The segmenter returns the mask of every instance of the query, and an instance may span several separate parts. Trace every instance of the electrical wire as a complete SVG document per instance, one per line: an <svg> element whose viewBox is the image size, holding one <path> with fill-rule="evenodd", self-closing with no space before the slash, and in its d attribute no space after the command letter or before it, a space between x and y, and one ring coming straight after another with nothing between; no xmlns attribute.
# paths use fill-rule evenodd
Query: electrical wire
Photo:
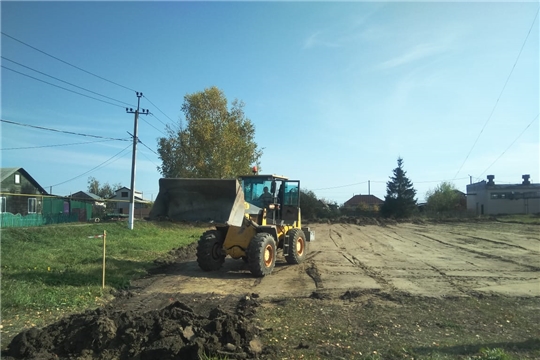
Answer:
<svg viewBox="0 0 540 360"><path fill-rule="evenodd" d="M359 185L363 184L368 183L368 181L364 181L364 182L357 183L345 185L342 185L333 187L321 188L317 189L313 189L312 191L316 191L325 190L334 189Z"/></svg>
<svg viewBox="0 0 540 360"><path fill-rule="evenodd" d="M93 76L110 83L131 91L136 92L136 91L130 88L115 82L107 79L91 72L83 69L66 61L59 58L39 49L20 40L2 31L1 34L9 38L35 50L52 58L77 69Z"/></svg>
<svg viewBox="0 0 540 360"><path fill-rule="evenodd" d="M14 150L33 149L39 148L58 147L64 146L79 145L88 144L101 142L112 141L114 140L97 140L95 141L83 142L75 143L59 144L49 145L37 146L25 147L5 148L0 149L0 151ZM128 140L130 139L125 139Z"/></svg>
<svg viewBox="0 0 540 360"><path fill-rule="evenodd" d="M536 13L530 28L520 50L511 70L496 101L496 102L490 114L484 124L480 132L476 138L473 144L460 167L453 178L456 178L461 170L468 159L472 151L475 147L479 139L485 128L491 119L494 112L498 105L500 99L506 87L519 59L535 23L539 12L540 8L539 6Z"/></svg>
<svg viewBox="0 0 540 360"><path fill-rule="evenodd" d="M537 114L536 116L525 128L512 142L493 162L480 174L480 177L490 169L514 144L526 131L539 117L540 114Z"/></svg>
<svg viewBox="0 0 540 360"><path fill-rule="evenodd" d="M7 58L3 56L0 57L5 60L6 60L33 71L61 82L72 86L91 93L96 95L101 96L110 100L116 101L123 104L133 107L133 105L123 101L115 99L110 97L93 91L58 78L27 66L13 60Z"/></svg>
<svg viewBox="0 0 540 360"><path fill-rule="evenodd" d="M170 125L165 123L160 119L152 113L149 113L149 115L153 116L155 118L162 124L166 127L170 127Z"/></svg>
<svg viewBox="0 0 540 360"><path fill-rule="evenodd" d="M49 187L53 187L61 185L79 178L92 172L103 166L110 161L110 165L111 164L120 158L120 154L121 154L131 146L131 144L107 160L103 162L95 167L77 176L70 179L57 184L48 186Z"/></svg>
<svg viewBox="0 0 540 360"><path fill-rule="evenodd" d="M175 122L166 114L157 106L150 100L147 96L143 95L144 98L166 117L173 123ZM156 117L162 124L166 126L166 124L161 121L161 120Z"/></svg>
<svg viewBox="0 0 540 360"><path fill-rule="evenodd" d="M30 78L47 84L79 95L92 99L105 103L122 108L126 108L124 106L116 104L100 99L69 89L49 82L42 80L32 76L7 67L3 65L0 66L3 68L19 74Z"/></svg>
<svg viewBox="0 0 540 360"><path fill-rule="evenodd" d="M414 184L429 183L436 183L449 182L455 180L462 180L470 178L468 177L463 177L461 178L454 178L450 180L436 180L424 181L420 181L414 182Z"/></svg>
<svg viewBox="0 0 540 360"><path fill-rule="evenodd" d="M159 165L158 165L152 160L141 151L140 154L144 156L147 160L154 164L158 169L159 167Z"/></svg>
<svg viewBox="0 0 540 360"><path fill-rule="evenodd" d="M364 181L364 182L357 183L344 185L341 185L333 187L314 189L311 191L315 191L328 190L341 188L364 184L368 183L368 181ZM431 183L440 183L450 181L452 180L430 180L428 181L423 181L413 182L414 184ZM385 183L387 182L383 181L370 180L369 182L373 184L374 183ZM453 180L459 180L468 179L468 177L462 177L464 178L452 179Z"/></svg>
<svg viewBox="0 0 540 360"><path fill-rule="evenodd" d="M29 127L44 130L62 133L81 136L96 138L109 140L126 141L131 141L128 139L113 138L101 136L81 133L72 132L68 131L61 130L49 128L33 125L21 123L13 121L2 119L0 119L1 122L3 122L16 125Z"/></svg>
<svg viewBox="0 0 540 360"><path fill-rule="evenodd" d="M155 127L155 126L146 120L144 118L140 117L141 120L146 123L153 128L164 135L167 136L164 132Z"/></svg>
<svg viewBox="0 0 540 360"><path fill-rule="evenodd" d="M142 142L139 138L138 140L138 144L139 143L145 147L153 153L159 157L159 154L155 151Z"/></svg>

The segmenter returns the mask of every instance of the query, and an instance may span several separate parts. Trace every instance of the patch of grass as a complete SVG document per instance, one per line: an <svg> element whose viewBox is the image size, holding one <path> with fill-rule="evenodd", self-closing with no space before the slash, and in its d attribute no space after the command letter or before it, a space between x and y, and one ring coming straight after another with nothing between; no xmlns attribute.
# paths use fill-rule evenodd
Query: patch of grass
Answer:
<svg viewBox="0 0 540 360"><path fill-rule="evenodd" d="M127 221L95 224L68 224L30 228L10 228L1 230L1 263L2 277L1 282L2 348L6 345L10 338L27 326L42 325L55 320L65 314L100 305L107 300L111 289L120 289L128 287L132 279L145 275L148 269L154 266L154 260L165 255L172 249L187 245L197 240L204 229L166 222L159 223L136 222L133 230L127 229ZM102 290L102 269L103 239L88 237L102 234L105 229L107 233L106 250L106 288Z"/></svg>
<svg viewBox="0 0 540 360"><path fill-rule="evenodd" d="M512 360L513 358L507 354L506 354L504 350L497 348L493 349L481 349L478 355L473 357L469 357L468 359L473 360L471 359L488 360Z"/></svg>
<svg viewBox="0 0 540 360"><path fill-rule="evenodd" d="M423 359L427 360L460 359L492 359L499 360L540 359L540 317L537 298L518 298L496 297L485 299L468 298L440 299L402 297L390 302L382 302L375 297L373 302L354 302L330 300L289 299L274 303L265 303L256 313L257 320L262 327L269 330L263 334L263 342L272 348L278 358L298 359L302 358L315 359L339 358L344 359Z"/></svg>
<svg viewBox="0 0 540 360"><path fill-rule="evenodd" d="M502 222L518 223L529 224L533 224L540 225L540 214L528 214L524 215L500 215L496 216L496 220Z"/></svg>

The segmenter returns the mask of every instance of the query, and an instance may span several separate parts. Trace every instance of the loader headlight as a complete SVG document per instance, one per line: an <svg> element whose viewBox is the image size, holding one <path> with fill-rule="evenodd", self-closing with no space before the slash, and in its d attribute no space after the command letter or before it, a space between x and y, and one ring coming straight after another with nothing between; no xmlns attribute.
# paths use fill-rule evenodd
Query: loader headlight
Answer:
<svg viewBox="0 0 540 360"><path fill-rule="evenodd" d="M275 204L269 204L268 207L270 210L274 210L276 208Z"/></svg>

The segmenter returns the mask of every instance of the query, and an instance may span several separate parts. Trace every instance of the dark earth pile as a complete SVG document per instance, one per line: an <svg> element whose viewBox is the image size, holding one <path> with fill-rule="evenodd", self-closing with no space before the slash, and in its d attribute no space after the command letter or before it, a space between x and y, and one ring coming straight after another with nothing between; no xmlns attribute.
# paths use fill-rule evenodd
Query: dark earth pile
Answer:
<svg viewBox="0 0 540 360"><path fill-rule="evenodd" d="M261 331L249 320L259 303L250 296L245 296L238 303L235 310L227 311L218 306L212 309L208 316L200 316L184 303L177 301L162 309L141 313L116 311L108 309L98 309L80 314L72 315L42 329L32 328L17 335L1 358L33 359L198 359L204 355L215 355L232 359L258 358L262 353L262 345L258 338Z"/></svg>

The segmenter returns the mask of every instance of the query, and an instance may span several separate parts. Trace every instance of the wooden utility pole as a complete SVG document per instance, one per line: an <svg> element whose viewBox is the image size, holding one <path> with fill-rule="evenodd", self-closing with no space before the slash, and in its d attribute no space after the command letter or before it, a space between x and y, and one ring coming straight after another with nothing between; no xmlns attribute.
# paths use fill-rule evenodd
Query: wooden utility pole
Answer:
<svg viewBox="0 0 540 360"><path fill-rule="evenodd" d="M148 109L139 109L140 105L140 99L144 93L141 92L136 92L138 99L138 103L137 108L134 112L132 108L126 108L126 113L134 113L134 127L133 142L132 161L131 178L130 201L129 208L128 229L133 230L134 217L135 199L135 181L136 159L136 150L138 139L138 117L139 113L146 115L150 114Z"/></svg>

